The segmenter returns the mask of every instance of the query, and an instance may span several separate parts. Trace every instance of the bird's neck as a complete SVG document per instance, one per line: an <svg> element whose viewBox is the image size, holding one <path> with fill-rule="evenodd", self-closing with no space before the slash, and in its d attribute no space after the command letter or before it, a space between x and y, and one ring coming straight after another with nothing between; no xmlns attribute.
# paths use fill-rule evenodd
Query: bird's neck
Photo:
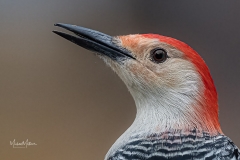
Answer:
<svg viewBox="0 0 240 160"><path fill-rule="evenodd" d="M212 106L204 106L204 103L198 103L193 99L173 94L170 96L166 94L162 98L157 95L151 94L136 94L136 92L133 96L136 104L137 112L135 120L132 126L131 126L133 130L147 134L159 133L169 131L178 131L180 130L188 132L192 130L196 130L200 132L206 132L212 135L215 135L222 132L219 125L218 121L218 117L214 118L203 110L207 108Z"/></svg>
<svg viewBox="0 0 240 160"><path fill-rule="evenodd" d="M114 144L108 152L106 157L115 153L120 148L128 143L132 140L136 139L145 139L150 137L153 138L156 136L160 139L164 140L168 139L170 134L173 138L180 137L180 141L184 137L200 137L200 142L202 137L207 136L213 137L218 135L222 133L220 127L218 123L218 117L212 118L205 111L206 107L212 107L210 106L204 106L204 103L199 103L195 102L194 98L184 95L187 97L180 96L176 93L172 92L170 93L166 92L163 94L154 94L153 92L149 92L145 93L133 90L129 86L129 91L130 91L135 101L137 112L136 117L133 123L119 138Z"/></svg>

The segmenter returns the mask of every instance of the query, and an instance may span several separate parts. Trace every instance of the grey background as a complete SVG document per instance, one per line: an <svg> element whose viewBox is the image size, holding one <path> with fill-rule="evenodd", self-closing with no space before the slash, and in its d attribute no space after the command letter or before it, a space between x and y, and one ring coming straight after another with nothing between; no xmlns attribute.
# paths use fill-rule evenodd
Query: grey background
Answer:
<svg viewBox="0 0 240 160"><path fill-rule="evenodd" d="M69 23L91 28L112 35L121 35L139 33L155 33L173 37L185 42L195 49L205 60L209 67L219 93L220 119L223 131L240 147L239 125L240 97L240 73L239 69L240 51L239 45L240 41L240 1L211 0L203 1L183 0L179 1L147 0L123 0L119 1L105 0L92 1L88 0L71 0L67 1L59 0L0 0L0 141L0 160L12 160L16 159L25 160L33 159L38 160L72 160L81 159L90 160L103 159L105 154L113 143L127 128L133 122L136 113L133 99L120 79L99 59L89 52L51 33L56 28L52 25L57 22ZM37 146L31 146L26 149L13 149L9 142L15 140L19 142L27 140L37 143Z"/></svg>

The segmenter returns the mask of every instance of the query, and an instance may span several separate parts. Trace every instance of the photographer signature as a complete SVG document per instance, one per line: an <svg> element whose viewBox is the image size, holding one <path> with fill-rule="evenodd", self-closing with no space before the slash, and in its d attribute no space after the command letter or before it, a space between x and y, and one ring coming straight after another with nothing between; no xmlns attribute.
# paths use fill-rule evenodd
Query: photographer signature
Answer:
<svg viewBox="0 0 240 160"><path fill-rule="evenodd" d="M38 144L28 141L28 138L26 141L18 142L14 139L13 141L10 141L10 145L12 145L14 149L15 148L28 148L26 147L36 145Z"/></svg>

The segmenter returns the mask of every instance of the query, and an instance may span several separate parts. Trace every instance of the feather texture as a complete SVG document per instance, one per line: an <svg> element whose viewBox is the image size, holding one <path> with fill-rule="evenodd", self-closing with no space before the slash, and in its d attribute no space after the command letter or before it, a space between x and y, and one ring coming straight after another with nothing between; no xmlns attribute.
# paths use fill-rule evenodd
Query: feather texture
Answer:
<svg viewBox="0 0 240 160"><path fill-rule="evenodd" d="M211 134L205 133L199 134L195 130L188 133L189 134L178 132L174 133L170 132L166 132L159 134L155 134L148 137L141 137L141 135L137 135L133 136L129 142L120 148L111 155L107 160L240 160L240 155L239 150L233 143L229 138L221 134L214 136L209 135ZM162 138L166 136L168 138Z"/></svg>

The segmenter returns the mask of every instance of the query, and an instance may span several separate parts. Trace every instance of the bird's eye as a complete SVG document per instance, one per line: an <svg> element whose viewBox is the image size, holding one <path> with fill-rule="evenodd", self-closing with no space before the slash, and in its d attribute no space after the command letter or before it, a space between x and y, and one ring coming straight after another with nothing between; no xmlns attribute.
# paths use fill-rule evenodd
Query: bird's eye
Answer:
<svg viewBox="0 0 240 160"><path fill-rule="evenodd" d="M160 63L164 62L166 60L168 56L167 57L167 53L164 49L158 48L157 49L153 49L151 52L151 54L152 58L155 62Z"/></svg>

